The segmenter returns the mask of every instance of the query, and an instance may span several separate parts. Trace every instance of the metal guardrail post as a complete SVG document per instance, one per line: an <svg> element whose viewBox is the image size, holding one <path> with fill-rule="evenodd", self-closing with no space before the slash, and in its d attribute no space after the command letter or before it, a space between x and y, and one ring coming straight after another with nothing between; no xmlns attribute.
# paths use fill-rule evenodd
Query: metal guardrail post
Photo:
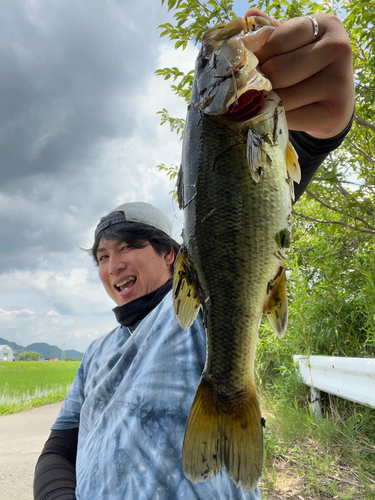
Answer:
<svg viewBox="0 0 375 500"><path fill-rule="evenodd" d="M322 414L320 401L321 397L321 393L319 389L315 389L314 387L310 387L310 396L312 412L314 419L314 420L318 421L322 418Z"/></svg>

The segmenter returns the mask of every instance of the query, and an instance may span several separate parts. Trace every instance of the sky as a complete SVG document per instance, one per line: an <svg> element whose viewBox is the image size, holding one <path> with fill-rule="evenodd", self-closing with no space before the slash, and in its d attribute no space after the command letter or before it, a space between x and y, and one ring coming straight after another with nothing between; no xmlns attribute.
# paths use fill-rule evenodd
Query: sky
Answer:
<svg viewBox="0 0 375 500"><path fill-rule="evenodd" d="M184 217L170 195L175 183L155 167L161 163L170 166L179 165L182 144L167 125L160 126L159 110L166 108L171 116L185 118L186 104L172 93L168 82L153 74L157 68L177 66L186 73L193 68L198 48L193 46L175 51L172 43L161 37L157 26L171 20L171 15L158 0L3 0L0 24L0 337L25 346L34 342L46 342L64 349L74 349L83 352L94 339L109 332L117 325L112 309L115 305L105 292L91 258L82 249L92 246L94 230L100 218L123 202L142 201L153 203L173 220L173 237L179 241ZM246 9L246 2L238 2L236 12L242 16Z"/></svg>

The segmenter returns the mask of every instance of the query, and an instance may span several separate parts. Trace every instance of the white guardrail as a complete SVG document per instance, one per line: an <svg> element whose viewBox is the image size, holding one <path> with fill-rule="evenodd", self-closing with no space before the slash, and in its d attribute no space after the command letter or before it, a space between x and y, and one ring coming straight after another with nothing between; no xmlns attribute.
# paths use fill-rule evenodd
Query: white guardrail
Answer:
<svg viewBox="0 0 375 500"><path fill-rule="evenodd" d="M321 356L310 356L296 355L292 357L298 365L301 376L306 385L311 386L311 396L313 411L314 415L319 418L321 414L319 402L320 395L319 391L323 391L370 407L375 408L375 359L371 358L353 358Z"/></svg>

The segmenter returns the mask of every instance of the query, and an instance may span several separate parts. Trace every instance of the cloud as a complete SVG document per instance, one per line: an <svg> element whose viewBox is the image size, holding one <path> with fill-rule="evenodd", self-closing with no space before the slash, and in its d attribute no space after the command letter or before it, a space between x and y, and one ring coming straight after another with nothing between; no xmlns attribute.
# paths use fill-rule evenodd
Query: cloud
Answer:
<svg viewBox="0 0 375 500"><path fill-rule="evenodd" d="M35 315L35 312L28 309L20 310L12 310L10 311L0 308L0 318L5 320L9 319L13 319L14 317L23 318L28 318L31 316Z"/></svg>
<svg viewBox="0 0 375 500"><path fill-rule="evenodd" d="M77 164L94 160L104 141L131 134L135 122L136 110L132 97L152 74L154 51L152 47L157 40L157 30L152 30L146 36L141 26L131 21L132 17L138 20L146 8L146 2L135 2L130 9L128 5L112 2L71 2L8 2L2 9L3 28L0 32L0 43L2 51L1 101L2 115L0 131L2 156L2 183L28 194L28 187L24 182L25 178L56 175L61 178L72 175ZM147 10L150 15L160 11L147 2Z"/></svg>
<svg viewBox="0 0 375 500"><path fill-rule="evenodd" d="M171 19L165 6L144 0L136 2L90 0L55 2L44 0L22 0L3 4L0 22L0 139L2 174L0 188L0 303L3 310L12 314L0 314L0 336L22 343L43 341L69 348L85 349L93 339L117 326L111 309L115 306L105 293L91 259L79 248L91 246L98 219L123 202L140 200L152 203L173 218L175 240L180 238L183 217L169 194L175 184L155 168L160 163L170 166L179 165L182 144L167 126L161 126L157 111L165 107L173 117L185 117L187 104L171 94L168 82L153 74L158 67L177 66L187 73L193 66L197 48L177 52L164 39L160 41L157 26Z"/></svg>

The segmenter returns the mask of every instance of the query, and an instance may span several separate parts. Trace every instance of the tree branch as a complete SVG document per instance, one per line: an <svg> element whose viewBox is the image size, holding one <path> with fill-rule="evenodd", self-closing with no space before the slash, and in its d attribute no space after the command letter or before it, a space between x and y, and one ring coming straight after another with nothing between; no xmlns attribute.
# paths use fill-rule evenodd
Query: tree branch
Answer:
<svg viewBox="0 0 375 500"><path fill-rule="evenodd" d="M331 184L348 184L361 187L365 186L362 184L349 181L343 180L326 178L316 175L313 180L327 182Z"/></svg>
<svg viewBox="0 0 375 500"><path fill-rule="evenodd" d="M375 125L363 119L356 115L354 115L354 121L358 124L370 129L371 130L375 132Z"/></svg>
<svg viewBox="0 0 375 500"><path fill-rule="evenodd" d="M201 6L204 11L206 11L206 14L210 15L212 12L207 6L203 4L198 0L196 0L199 5Z"/></svg>
<svg viewBox="0 0 375 500"><path fill-rule="evenodd" d="M337 188L339 192L341 192L341 188L347 193L346 195L343 191L342 193L346 198L348 193L348 195L351 194L340 185L344 184L348 184L356 186L358 186L361 191L366 190L372 192L375 197L375 192L374 187L369 185L370 184L359 183L343 180L338 180L340 179L335 180L328 178L320 177L317 175L314 179L317 183L322 182L326 182L332 185L334 185L338 184ZM373 212L371 211L372 212L367 215L373 216ZM368 183L368 181L366 178L366 182Z"/></svg>
<svg viewBox="0 0 375 500"><path fill-rule="evenodd" d="M370 163L375 164L375 159L373 158L364 151L361 149L347 136L345 139L345 141L349 142L352 146L366 158Z"/></svg>
<svg viewBox="0 0 375 500"><path fill-rule="evenodd" d="M340 212L338 209L331 206L326 203L320 199L314 194L309 190L306 190L306 194L307 193L313 198L317 201L323 206L333 211L337 212L341 213Z"/></svg>
<svg viewBox="0 0 375 500"><path fill-rule="evenodd" d="M226 7L222 2L219 2L220 7L222 8L225 13L228 20L228 21L232 20L230 18L229 12Z"/></svg>
<svg viewBox="0 0 375 500"><path fill-rule="evenodd" d="M369 234L375 234L375 230L369 230L361 229L343 222L337 221L326 221L313 218L300 213L293 210L293 214L301 217L307 220L314 222L325 224L334 224L343 226L347 228L355 230L355 231L364 233Z"/></svg>
<svg viewBox="0 0 375 500"><path fill-rule="evenodd" d="M306 191L308 194L322 205L330 210L337 212L341 214L340 210L331 206L324 202L320 199L314 194L311 191L307 190ZM375 232L375 227L370 224L364 219L358 216L349 216L352 218L364 224L370 229Z"/></svg>
<svg viewBox="0 0 375 500"><path fill-rule="evenodd" d="M362 89L367 92L374 93L375 93L374 90L373 90L370 88L366 87L366 86L359 83L358 82L357 87L358 87Z"/></svg>

